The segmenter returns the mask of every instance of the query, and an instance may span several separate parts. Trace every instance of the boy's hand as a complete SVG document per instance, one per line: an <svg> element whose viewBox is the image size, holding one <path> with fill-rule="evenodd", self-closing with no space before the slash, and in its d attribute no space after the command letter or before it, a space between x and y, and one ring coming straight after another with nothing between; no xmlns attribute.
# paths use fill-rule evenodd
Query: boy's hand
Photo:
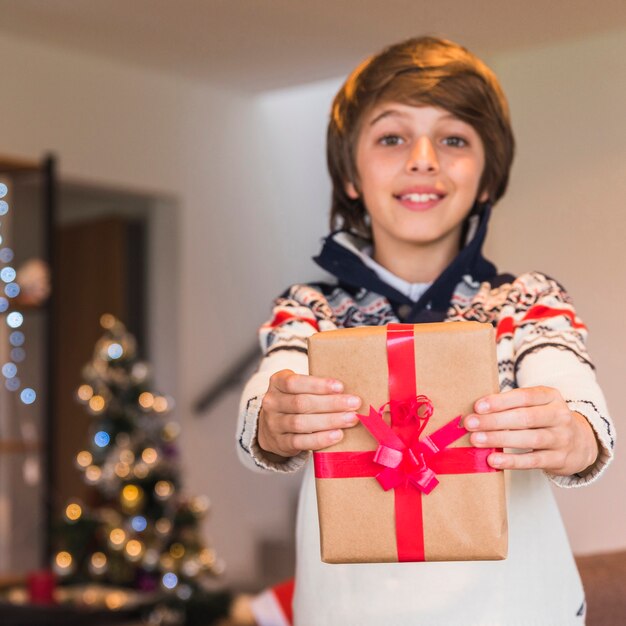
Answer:
<svg viewBox="0 0 626 626"><path fill-rule="evenodd" d="M284 457L293 456L304 450L319 450L338 442L343 436L343 428L354 426L358 421L355 410L361 405L361 399L355 396L343 394L343 384L337 380L297 374L290 370L281 370L271 377L268 390L263 400L258 423L258 443L263 450Z"/></svg>
<svg viewBox="0 0 626 626"><path fill-rule="evenodd" d="M475 414L468 415L464 420L464 425L471 433L471 443L477 447L516 448L529 451L521 453L491 453L487 461L492 467L500 469L543 469L557 475L570 475L582 471L595 462L598 454L598 444L592 427L582 415L570 411L558 390L548 387L530 387L487 396L477 401L474 406Z"/></svg>

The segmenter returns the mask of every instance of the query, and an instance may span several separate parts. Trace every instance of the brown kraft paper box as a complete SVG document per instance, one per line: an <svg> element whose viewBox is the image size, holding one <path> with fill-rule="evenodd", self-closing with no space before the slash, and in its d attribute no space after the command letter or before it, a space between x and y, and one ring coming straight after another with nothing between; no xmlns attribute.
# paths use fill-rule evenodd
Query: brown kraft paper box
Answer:
<svg viewBox="0 0 626 626"><path fill-rule="evenodd" d="M482 396L499 391L494 331L491 325L474 322L449 322L414 325L416 390L431 400L435 410L420 437L429 435L457 416L472 412L474 402ZM503 471L463 474L438 474L439 485L429 494L421 496L425 561L500 560L507 556L507 517ZM394 490L384 491L374 477L359 478L316 478L322 560L327 563L398 562L395 531ZM362 400L358 413L368 413L370 405L378 409L389 400L387 354L385 325L320 332L309 338L308 352L310 375L335 378L344 383L346 393L358 395ZM375 450L379 444L361 423L344 431L344 438L323 452ZM463 447L471 445L467 434L448 447ZM384 419L389 424L389 413L385 411Z"/></svg>

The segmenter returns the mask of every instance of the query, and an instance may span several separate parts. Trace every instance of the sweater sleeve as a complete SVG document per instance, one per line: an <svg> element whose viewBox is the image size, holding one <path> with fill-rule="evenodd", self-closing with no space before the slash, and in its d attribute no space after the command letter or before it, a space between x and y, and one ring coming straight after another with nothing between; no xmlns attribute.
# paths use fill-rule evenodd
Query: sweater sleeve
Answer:
<svg viewBox="0 0 626 626"><path fill-rule="evenodd" d="M327 302L321 292L307 285L294 285L284 295L276 300L271 319L261 326L259 336L263 357L257 370L247 382L241 395L237 432L237 449L240 460L252 470L263 472L294 472L301 468L309 458L309 451L303 451L296 456L279 460L259 447L257 436L258 420L264 395L268 388L270 378L274 373L284 369L290 369L299 374L308 374L307 338L317 332L336 328L335 319Z"/></svg>
<svg viewBox="0 0 626 626"><path fill-rule="evenodd" d="M612 459L615 440L614 426L609 416L604 396L596 380L595 371L586 347L587 329L576 313L571 300L567 293L559 283L537 272L521 275L513 284L511 304L498 322L498 336L512 341L513 367L516 387L549 386L559 390L571 410L579 413L587 419L594 431L600 449L596 462L584 472L568 476L558 476L545 472L552 482L562 487L577 487L591 483L598 478Z"/></svg>

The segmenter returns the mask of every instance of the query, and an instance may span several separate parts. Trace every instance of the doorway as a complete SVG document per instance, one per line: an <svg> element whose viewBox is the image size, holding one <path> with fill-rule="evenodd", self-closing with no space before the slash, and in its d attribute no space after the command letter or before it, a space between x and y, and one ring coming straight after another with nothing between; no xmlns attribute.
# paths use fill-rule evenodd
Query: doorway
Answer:
<svg viewBox="0 0 626 626"><path fill-rule="evenodd" d="M90 417L76 399L76 389L82 382L82 369L92 357L95 344L103 332L98 321L103 314L110 313L122 321L137 340L138 356L150 363L156 386L175 397L177 389L176 373L178 298L172 296L175 288L178 257L176 212L173 200L94 185L61 183L54 238L57 296L55 300L55 343L58 347L53 368L56 404L52 446L53 507L58 513L70 498L81 498L88 504L94 499L94 490L85 484L75 464L76 454L88 446Z"/></svg>

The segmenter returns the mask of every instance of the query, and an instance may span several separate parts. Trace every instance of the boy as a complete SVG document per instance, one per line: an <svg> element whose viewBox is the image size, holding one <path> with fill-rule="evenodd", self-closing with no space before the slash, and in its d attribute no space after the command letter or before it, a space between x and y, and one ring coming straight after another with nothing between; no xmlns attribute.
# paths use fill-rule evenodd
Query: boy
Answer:
<svg viewBox="0 0 626 626"><path fill-rule="evenodd" d="M597 478L612 456L614 432L584 344L587 333L560 284L536 271L516 277L499 273L481 254L491 207L505 193L514 147L507 103L495 76L478 58L454 43L425 36L393 45L355 69L335 98L327 138L328 162L333 184L331 227L342 229L328 236L317 263L337 278L337 284L295 285L277 300L273 318L260 330L265 359L244 390L238 431L240 456L253 468L270 471L294 471L305 465L310 450L319 450L343 438L343 429L355 425L361 399L343 394L342 382L307 376L306 336L336 327L467 320L490 322L496 327L501 393L476 400L475 413L464 418L473 446L514 448L524 453L491 453L488 461L493 467L528 471L507 473L509 508L509 557L506 561L343 565L321 564L313 476L310 462L303 480L297 528L298 555L294 615L296 625L394 624L488 625L575 624L584 623L584 594L548 482L567 487L587 484Z"/></svg>

